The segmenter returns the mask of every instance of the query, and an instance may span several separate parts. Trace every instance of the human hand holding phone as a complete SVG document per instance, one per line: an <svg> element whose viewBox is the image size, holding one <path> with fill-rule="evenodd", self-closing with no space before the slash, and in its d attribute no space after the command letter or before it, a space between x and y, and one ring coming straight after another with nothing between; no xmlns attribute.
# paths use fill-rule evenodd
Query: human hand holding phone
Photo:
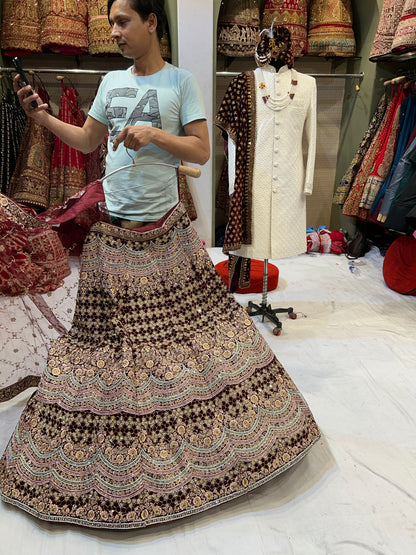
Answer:
<svg viewBox="0 0 416 555"><path fill-rule="evenodd" d="M21 87L22 88L30 84L23 69L20 58L16 57L12 57L12 62L16 70L19 75L19 83ZM33 101L29 103L32 108L36 108L38 107L38 103L34 99ZM28 91L26 95L26 96L30 96L33 95L33 91Z"/></svg>

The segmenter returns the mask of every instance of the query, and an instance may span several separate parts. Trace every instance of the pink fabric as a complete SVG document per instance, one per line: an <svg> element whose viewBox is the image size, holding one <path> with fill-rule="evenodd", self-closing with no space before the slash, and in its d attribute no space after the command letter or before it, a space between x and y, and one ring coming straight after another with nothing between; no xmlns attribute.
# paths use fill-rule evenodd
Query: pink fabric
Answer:
<svg viewBox="0 0 416 555"><path fill-rule="evenodd" d="M319 229L317 232L315 231L307 233L307 252L333 253L338 255L345 252L347 243L345 235L341 232L336 230L334 231L330 231L326 229Z"/></svg>

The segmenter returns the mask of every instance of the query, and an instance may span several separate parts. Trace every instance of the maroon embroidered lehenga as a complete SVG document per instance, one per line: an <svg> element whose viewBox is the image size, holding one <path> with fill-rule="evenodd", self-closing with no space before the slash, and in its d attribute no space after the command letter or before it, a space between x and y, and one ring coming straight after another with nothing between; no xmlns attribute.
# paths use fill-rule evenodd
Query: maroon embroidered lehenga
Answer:
<svg viewBox="0 0 416 555"><path fill-rule="evenodd" d="M70 331L53 342L39 387L28 403L0 463L1 498L42 519L102 528L134 528L174 520L209 508L243 494L277 476L300 460L319 439L319 430L304 399L247 314L227 290L189 220L184 207L180 203L156 224L137 230L122 229L105 222L94 223L85 241L75 315Z"/></svg>

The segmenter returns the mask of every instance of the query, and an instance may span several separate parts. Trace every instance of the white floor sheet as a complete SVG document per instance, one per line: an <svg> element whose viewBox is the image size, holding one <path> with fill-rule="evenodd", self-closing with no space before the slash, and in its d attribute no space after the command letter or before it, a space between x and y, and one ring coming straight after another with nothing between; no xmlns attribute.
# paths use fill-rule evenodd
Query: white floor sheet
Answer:
<svg viewBox="0 0 416 555"><path fill-rule="evenodd" d="M124 531L91 530L75 526L42 522L7 504L0 502L0 555L116 555L124 553L146 555L276 555L364 555L368 554L409 555L416 553L416 298L403 296L387 288L382 277L382 258L377 248L373 248L352 271L346 257L329 254L303 255L273 262L280 271L278 289L268 293L267 300L273 307L292 306L299 317L293 320L282 314L283 330L279 337L272 335L273 324L253 317L262 333L306 399L322 432L322 439L300 463L276 479L241 498L192 517L142 530ZM33 388L0 405L0 451L4 449ZM236 300L246 307L248 300L261 302L261 294L236 295ZM225 258L220 249L209 250L214 264ZM54 308L58 318L62 309L68 314L68 301ZM3 326L8 315L2 314Z"/></svg>

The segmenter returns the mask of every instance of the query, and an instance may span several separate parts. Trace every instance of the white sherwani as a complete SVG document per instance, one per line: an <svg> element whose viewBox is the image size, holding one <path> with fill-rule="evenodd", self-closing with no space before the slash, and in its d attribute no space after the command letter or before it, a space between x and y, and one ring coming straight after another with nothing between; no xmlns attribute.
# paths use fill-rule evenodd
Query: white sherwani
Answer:
<svg viewBox="0 0 416 555"><path fill-rule="evenodd" d="M256 80L256 126L252 194L252 244L243 246L232 253L247 258L274 259L292 256L306 252L306 195L312 194L316 144L316 84L315 79L284 66L277 72L271 65L254 71ZM228 140L230 194L232 194L235 180L235 146L230 136ZM294 97L286 106L280 109L273 108L273 99L285 97L288 91L294 92ZM266 104L261 96L270 93L271 99ZM266 88L258 87L262 81L266 83ZM291 80L297 80L297 85L291 85Z"/></svg>

